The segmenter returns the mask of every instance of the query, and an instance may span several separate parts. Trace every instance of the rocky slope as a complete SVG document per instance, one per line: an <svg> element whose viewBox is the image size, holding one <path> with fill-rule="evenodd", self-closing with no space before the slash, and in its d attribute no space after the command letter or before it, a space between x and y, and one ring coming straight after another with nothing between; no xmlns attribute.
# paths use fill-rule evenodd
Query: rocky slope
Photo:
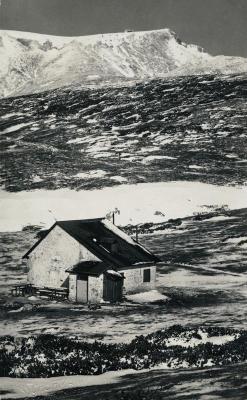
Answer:
<svg viewBox="0 0 247 400"><path fill-rule="evenodd" d="M78 37L57 37L30 33L10 31L0 31L0 97L37 92L67 85L77 84L89 85L96 84L118 84L129 81L161 77L169 75L187 75L213 73L237 73L247 71L247 60L243 58L238 58L219 56L213 57L203 51L195 45L187 45L179 40L174 33L167 29L157 30L158 31L128 32Z"/></svg>
<svg viewBox="0 0 247 400"><path fill-rule="evenodd" d="M58 89L22 97L0 99L0 110L0 183L6 190L13 191L67 188L80 190L85 189L94 189L126 183L132 184L146 182L187 180L218 184L247 184L247 159L246 155L247 137L247 79L246 74L238 76L203 76L181 77L148 81L125 87L93 89Z"/></svg>

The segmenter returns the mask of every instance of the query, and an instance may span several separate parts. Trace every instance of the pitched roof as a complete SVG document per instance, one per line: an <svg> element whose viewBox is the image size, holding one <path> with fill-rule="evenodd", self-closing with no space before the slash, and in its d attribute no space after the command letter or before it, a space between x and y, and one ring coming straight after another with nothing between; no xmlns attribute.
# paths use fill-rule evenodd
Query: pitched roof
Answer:
<svg viewBox="0 0 247 400"><path fill-rule="evenodd" d="M159 261L158 258L126 234L120 229L108 221L102 218L96 218L98 219L57 221L47 232L23 257L27 257L49 233L53 228L57 225L72 237L84 246L104 263L105 263L109 266L120 266L120 267L132 265L138 263L155 262Z"/></svg>

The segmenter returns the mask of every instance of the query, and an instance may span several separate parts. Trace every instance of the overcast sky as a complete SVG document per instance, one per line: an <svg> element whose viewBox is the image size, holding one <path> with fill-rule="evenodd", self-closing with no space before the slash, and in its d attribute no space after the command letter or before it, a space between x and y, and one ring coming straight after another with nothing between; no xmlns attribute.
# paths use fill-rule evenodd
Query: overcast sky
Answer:
<svg viewBox="0 0 247 400"><path fill-rule="evenodd" d="M212 54L238 55L247 57L247 0L2 0L0 10L0 29L8 29L69 36L122 31L127 28L135 30L147 30L167 27L175 31L182 40L188 43L194 43L203 47Z"/></svg>

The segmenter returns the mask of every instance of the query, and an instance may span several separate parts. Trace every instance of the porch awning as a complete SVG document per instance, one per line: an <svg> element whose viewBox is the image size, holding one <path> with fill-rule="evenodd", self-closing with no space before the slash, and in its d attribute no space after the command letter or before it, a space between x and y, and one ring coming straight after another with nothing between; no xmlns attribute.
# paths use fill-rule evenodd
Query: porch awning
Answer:
<svg viewBox="0 0 247 400"><path fill-rule="evenodd" d="M109 269L109 266L102 262L92 261L81 261L75 265L65 271L71 274L82 274L87 275L98 276L103 273L108 269Z"/></svg>
<svg viewBox="0 0 247 400"><path fill-rule="evenodd" d="M71 274L81 275L98 276L102 274L103 273L110 279L115 280L119 280L124 279L123 275L120 273L109 267L109 266L102 262L92 261L81 261L75 265L65 271Z"/></svg>

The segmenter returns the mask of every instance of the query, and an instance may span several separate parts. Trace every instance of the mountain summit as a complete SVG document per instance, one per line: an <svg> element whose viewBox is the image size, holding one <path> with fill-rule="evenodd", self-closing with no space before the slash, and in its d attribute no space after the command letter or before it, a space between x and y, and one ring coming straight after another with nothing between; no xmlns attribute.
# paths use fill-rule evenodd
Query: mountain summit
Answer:
<svg viewBox="0 0 247 400"><path fill-rule="evenodd" d="M198 46L185 44L179 40L173 32L167 29L152 31L126 32L76 37L61 37L14 31L0 31L0 97L12 96L42 91L67 85L78 84L87 86L95 83L99 84L116 84L131 81L175 75L185 75L217 73L232 73L247 72L247 59L242 58L218 56L214 57L204 52Z"/></svg>

